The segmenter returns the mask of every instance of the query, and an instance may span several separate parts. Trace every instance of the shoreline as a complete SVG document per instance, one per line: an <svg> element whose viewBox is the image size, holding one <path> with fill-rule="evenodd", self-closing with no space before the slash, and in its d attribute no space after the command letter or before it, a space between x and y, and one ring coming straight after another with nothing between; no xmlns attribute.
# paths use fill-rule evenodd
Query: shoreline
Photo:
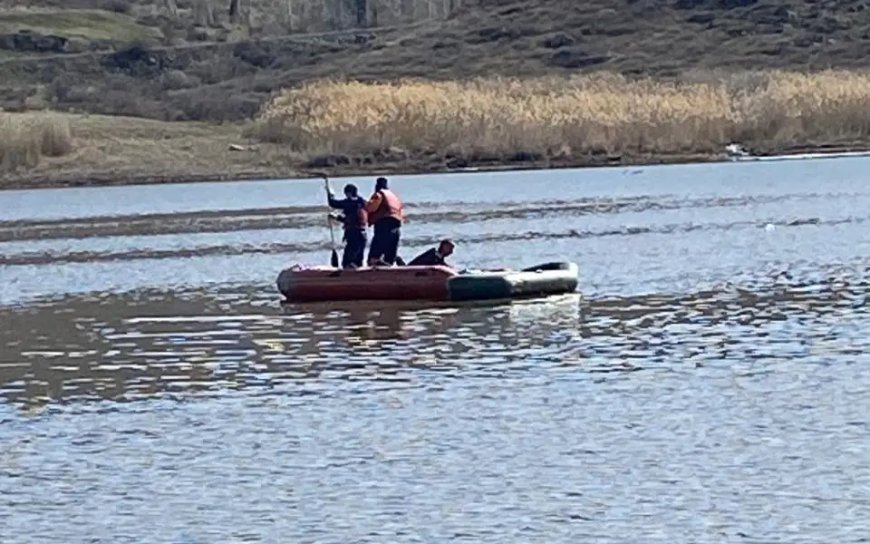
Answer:
<svg viewBox="0 0 870 544"><path fill-rule="evenodd" d="M117 187L135 185L151 185L253 181L275 181L314 178L325 172L330 178L340 178L385 175L420 175L510 171L527 171L584 168L619 167L724 162L728 159L721 156L701 154L681 154L635 157L566 159L546 161L469 161L462 167L451 168L445 165L433 165L430 161L422 160L399 163L379 163L325 167L312 167L301 164L283 171L273 169L227 172L223 171L199 172L181 174L157 175L142 171L119 176L108 172L93 172L47 179L40 176L21 176L8 181L0 182L0 191L75 188Z"/></svg>
<svg viewBox="0 0 870 544"><path fill-rule="evenodd" d="M530 161L490 160L468 161L461 167L451 167L422 158L418 160L323 167L316 168L300 164L283 169L275 166L232 169L201 170L189 173L155 174L149 173L147 164L121 172L67 171L55 177L23 174L0 177L0 191L76 188L88 188L198 183L211 183L257 181L276 181L313 178L323 173L335 178L387 175L417 175L552 170L587 168L630 167L725 163L756 162L778 160L804 160L870 156L870 142L862 145L825 144L783 147L760 154L734 157L726 153L714 154L697 153L614 156L601 155L553 160Z"/></svg>
<svg viewBox="0 0 870 544"><path fill-rule="evenodd" d="M415 153L393 148L386 152L358 156L338 154L318 155L294 152L286 145L258 141L247 134L250 123L167 122L135 117L45 112L5 114L7 118L25 123L49 119L48 126L53 122L68 123L68 151L60 156L42 156L35 164L12 171L0 171L0 191L237 181L301 179L315 177L322 172L332 177L439 174L584 168L623 167L753 161L787 155L814 153L832 157L842 153L870 152L870 137L835 138L776 144L762 140L746 142L751 156L733 156L744 152L740 146L722 146L715 151L677 152L609 153L604 150L550 157L518 152L511 156L487 155L467 156L450 154L447 150Z"/></svg>

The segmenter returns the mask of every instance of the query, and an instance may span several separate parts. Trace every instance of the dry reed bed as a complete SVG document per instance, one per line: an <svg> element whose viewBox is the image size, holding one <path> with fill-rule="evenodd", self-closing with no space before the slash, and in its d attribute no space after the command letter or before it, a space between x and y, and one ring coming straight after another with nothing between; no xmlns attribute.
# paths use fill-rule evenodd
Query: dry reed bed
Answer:
<svg viewBox="0 0 870 544"><path fill-rule="evenodd" d="M43 156L60 156L72 151L72 136L69 121L55 114L0 114L0 172L10 172L35 167Z"/></svg>
<svg viewBox="0 0 870 544"><path fill-rule="evenodd" d="M568 78L510 79L482 79L466 82L431 82L405 81L386 84L322 81L283 91L264 107L251 133L262 140L287 144L294 150L311 154L363 155L396 146L410 152L507 157L530 153L551 157L577 156L592 153L661 153L720 152L724 144L735 141L770 147L826 142L870 136L870 72L831 71L812 74L780 72L677 81L631 80L616 75L604 74Z"/></svg>

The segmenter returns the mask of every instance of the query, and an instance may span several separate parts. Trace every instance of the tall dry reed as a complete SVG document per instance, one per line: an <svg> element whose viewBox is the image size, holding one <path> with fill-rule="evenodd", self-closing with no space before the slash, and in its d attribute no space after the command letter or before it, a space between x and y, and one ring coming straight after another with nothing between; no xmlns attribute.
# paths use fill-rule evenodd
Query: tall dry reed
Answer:
<svg viewBox="0 0 870 544"><path fill-rule="evenodd" d="M70 124L66 118L52 114L0 114L0 173L36 167L42 156L60 156L70 152L73 146Z"/></svg>
<svg viewBox="0 0 870 544"><path fill-rule="evenodd" d="M561 78L513 79L482 79L466 82L431 82L409 81L379 84L322 81L283 91L264 108L252 133L264 141L287 143L294 150L309 153L365 154L395 146L413 152L452 153L508 157L522 152L548 156L580 155L595 152L620 153L672 153L721 151L723 144L736 140L749 143L784 144L870 135L870 73L833 71L810 75L776 72L763 75L734 75L707 81L633 81L611 74Z"/></svg>

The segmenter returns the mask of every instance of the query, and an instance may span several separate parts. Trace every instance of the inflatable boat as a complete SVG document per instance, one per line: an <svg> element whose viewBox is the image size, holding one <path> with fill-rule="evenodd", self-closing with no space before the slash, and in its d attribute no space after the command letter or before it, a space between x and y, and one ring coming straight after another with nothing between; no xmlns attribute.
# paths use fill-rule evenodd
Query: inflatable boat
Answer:
<svg viewBox="0 0 870 544"><path fill-rule="evenodd" d="M297 266L281 271L277 279L277 289L290 302L340 301L345 300L413 300L458 301L523 298L575 292L578 284L578 268L575 263L565 262L543 264L521 270L467 270L460 272L445 266L417 266L367 267L356 269L338 269L330 267L305 268Z"/></svg>

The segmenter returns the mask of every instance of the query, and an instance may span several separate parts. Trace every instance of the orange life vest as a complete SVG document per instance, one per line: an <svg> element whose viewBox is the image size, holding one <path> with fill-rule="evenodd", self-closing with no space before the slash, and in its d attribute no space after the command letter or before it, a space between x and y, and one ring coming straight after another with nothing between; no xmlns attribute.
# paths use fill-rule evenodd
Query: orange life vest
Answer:
<svg viewBox="0 0 870 544"><path fill-rule="evenodd" d="M404 209L401 200L390 190L385 189L378 191L381 197L381 201L377 209L369 213L368 218L369 224L373 224L380 220L388 217L396 219L401 222L404 218Z"/></svg>

